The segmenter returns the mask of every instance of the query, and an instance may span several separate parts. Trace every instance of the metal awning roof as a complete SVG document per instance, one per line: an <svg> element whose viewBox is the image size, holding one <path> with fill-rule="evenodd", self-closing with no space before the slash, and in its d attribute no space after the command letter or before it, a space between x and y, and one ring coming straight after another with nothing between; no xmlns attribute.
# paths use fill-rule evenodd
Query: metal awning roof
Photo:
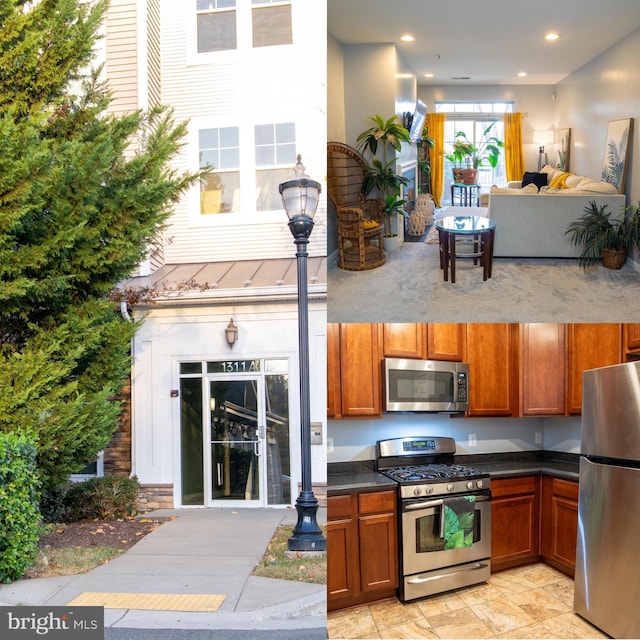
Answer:
<svg viewBox="0 0 640 640"><path fill-rule="evenodd" d="M149 297L156 301L171 300L200 300L225 299L287 298L297 295L297 273L296 258L177 264L167 264L148 276L132 277L123 282L120 287L121 290L140 290L149 292ZM311 257L307 259L308 291L310 297L326 296L327 282L327 257Z"/></svg>

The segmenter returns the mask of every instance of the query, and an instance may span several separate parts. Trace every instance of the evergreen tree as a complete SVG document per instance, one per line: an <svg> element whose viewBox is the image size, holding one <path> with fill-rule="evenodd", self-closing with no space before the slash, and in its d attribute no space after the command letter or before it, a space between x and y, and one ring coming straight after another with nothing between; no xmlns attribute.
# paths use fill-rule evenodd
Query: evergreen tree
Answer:
<svg viewBox="0 0 640 640"><path fill-rule="evenodd" d="M117 425L121 407L113 401L129 372L129 347L136 325L122 319L111 294L117 284L132 272L165 222L171 207L199 175L173 171L169 166L186 132L185 124L175 124L170 110L160 107L116 117L105 112L111 98L107 86L99 81L99 69L91 70L95 41L107 9L107 1L84 2L77 0L0 0L0 430L32 433L37 437L39 470L46 488L61 482L71 473L80 469L108 444Z"/></svg>

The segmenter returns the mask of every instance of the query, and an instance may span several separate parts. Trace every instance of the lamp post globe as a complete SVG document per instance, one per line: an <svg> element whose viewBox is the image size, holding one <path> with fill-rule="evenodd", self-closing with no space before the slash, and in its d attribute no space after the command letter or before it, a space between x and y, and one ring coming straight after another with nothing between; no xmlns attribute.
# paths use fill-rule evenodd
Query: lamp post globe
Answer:
<svg viewBox="0 0 640 640"><path fill-rule="evenodd" d="M296 501L297 523L288 541L288 550L300 552L322 552L326 550L327 542L317 522L318 502L312 490L311 475L311 440L309 357L308 302L307 279L307 247L313 227L313 218L316 212L321 186L318 182L311 180L305 173L299 154L295 168L295 178L280 184L279 188L284 208L289 219L289 228L293 236L296 247L298 302L298 321L301 449L302 467L301 490Z"/></svg>

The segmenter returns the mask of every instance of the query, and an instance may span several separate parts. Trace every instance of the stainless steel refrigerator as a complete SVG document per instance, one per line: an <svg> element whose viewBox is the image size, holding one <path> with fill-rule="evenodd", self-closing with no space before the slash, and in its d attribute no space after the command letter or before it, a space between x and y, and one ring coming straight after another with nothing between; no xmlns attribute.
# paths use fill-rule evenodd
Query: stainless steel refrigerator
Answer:
<svg viewBox="0 0 640 640"><path fill-rule="evenodd" d="M640 638L640 361L585 371L583 377L582 441L581 446L578 527L574 603L575 611L607 634L615 638Z"/></svg>

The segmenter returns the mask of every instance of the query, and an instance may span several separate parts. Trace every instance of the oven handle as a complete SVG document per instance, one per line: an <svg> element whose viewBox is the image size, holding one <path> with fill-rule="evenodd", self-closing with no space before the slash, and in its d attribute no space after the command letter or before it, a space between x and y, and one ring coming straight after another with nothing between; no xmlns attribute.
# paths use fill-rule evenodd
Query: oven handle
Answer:
<svg viewBox="0 0 640 640"><path fill-rule="evenodd" d="M408 511L433 507L440 506L444 504L443 498L434 500L423 502L408 504L403 508ZM475 501L478 502L486 501L490 500L490 495L477 495Z"/></svg>

